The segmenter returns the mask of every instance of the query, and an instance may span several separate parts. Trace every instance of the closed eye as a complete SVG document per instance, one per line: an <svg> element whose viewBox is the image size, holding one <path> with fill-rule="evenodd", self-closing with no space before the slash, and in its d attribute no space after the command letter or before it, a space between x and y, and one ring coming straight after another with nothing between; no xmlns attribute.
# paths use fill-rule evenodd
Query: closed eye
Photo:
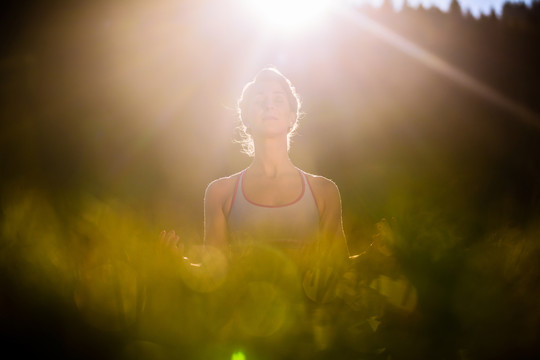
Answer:
<svg viewBox="0 0 540 360"><path fill-rule="evenodd" d="M257 95L254 99L253 103L258 106L260 106L264 105L265 99L264 95Z"/></svg>
<svg viewBox="0 0 540 360"><path fill-rule="evenodd" d="M276 97L274 99L275 104L276 103L283 103L285 101L284 97L280 96Z"/></svg>

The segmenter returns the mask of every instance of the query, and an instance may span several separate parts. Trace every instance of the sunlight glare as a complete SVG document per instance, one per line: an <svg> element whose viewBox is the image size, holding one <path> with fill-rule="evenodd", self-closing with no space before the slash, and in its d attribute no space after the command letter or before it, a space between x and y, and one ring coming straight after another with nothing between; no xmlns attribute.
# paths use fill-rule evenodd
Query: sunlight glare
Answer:
<svg viewBox="0 0 540 360"><path fill-rule="evenodd" d="M231 360L245 360L246 358L244 354L242 353L244 352L238 351L240 352L233 353L232 357L231 355Z"/></svg>
<svg viewBox="0 0 540 360"><path fill-rule="evenodd" d="M290 34L304 30L314 25L321 20L330 8L330 0L243 0L254 16L259 20L261 25L268 29L269 31L286 34Z"/></svg>

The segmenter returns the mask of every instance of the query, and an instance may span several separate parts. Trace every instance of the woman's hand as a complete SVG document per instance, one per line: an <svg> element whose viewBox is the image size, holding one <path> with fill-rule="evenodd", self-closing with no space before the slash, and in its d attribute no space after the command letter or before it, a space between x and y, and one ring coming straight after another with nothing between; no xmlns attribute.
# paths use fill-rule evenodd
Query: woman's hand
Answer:
<svg viewBox="0 0 540 360"><path fill-rule="evenodd" d="M172 230L168 232L164 230L160 233L159 242L160 249L163 252L172 252L176 256L183 258L184 250L184 244L180 240L178 235Z"/></svg>
<svg viewBox="0 0 540 360"><path fill-rule="evenodd" d="M376 224L377 233L373 237L373 241L371 246L381 254L387 256L392 256L394 248L398 239L398 234L396 233L397 223L396 219L392 217L392 225L384 218Z"/></svg>
<svg viewBox="0 0 540 360"><path fill-rule="evenodd" d="M160 233L157 256L161 259L158 262L159 266L164 266L169 267L169 271L175 272L177 271L184 272L188 271L193 267L198 267L198 264L192 264L188 258L184 256L185 251L184 244L174 230L168 232L164 230Z"/></svg>
<svg viewBox="0 0 540 360"><path fill-rule="evenodd" d="M200 253L194 258L200 258L202 263L191 263L190 259L184 256L184 245L180 240L179 236L173 230L168 232L162 231L159 238L159 247L162 254L165 258L173 261L168 264L173 267L168 269L171 273L175 273L179 270L178 274L185 284L193 290L201 293L205 293L213 291L220 287L225 281L228 271L228 263L224 254L218 249L211 246L195 246L190 249L190 253L195 254Z"/></svg>

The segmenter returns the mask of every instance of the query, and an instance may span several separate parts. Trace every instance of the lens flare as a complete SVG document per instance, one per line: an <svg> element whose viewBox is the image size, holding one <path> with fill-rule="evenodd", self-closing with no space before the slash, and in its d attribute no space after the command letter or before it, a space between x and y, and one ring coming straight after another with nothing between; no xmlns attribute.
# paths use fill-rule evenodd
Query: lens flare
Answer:
<svg viewBox="0 0 540 360"><path fill-rule="evenodd" d="M232 354L231 359L232 360L245 360L246 358L243 352L239 351Z"/></svg>
<svg viewBox="0 0 540 360"><path fill-rule="evenodd" d="M283 293L275 286L268 282L258 281L254 281L247 284L246 292L243 295L241 306L239 306L237 314L237 320L243 333L249 336L262 337L267 337L273 335L283 327L289 311L289 305Z"/></svg>

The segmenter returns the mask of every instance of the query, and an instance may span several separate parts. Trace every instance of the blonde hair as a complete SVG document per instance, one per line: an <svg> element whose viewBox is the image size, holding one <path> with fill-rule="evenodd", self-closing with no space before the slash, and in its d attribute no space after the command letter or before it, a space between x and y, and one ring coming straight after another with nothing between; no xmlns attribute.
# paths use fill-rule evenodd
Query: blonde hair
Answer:
<svg viewBox="0 0 540 360"><path fill-rule="evenodd" d="M242 152L253 158L255 151L253 138L245 124L243 114L247 114L247 108L254 94L255 85L264 82L275 81L284 89L291 110L296 113L296 118L294 124L288 133L287 140L287 150L289 150L291 139L297 129L298 121L301 115L301 104L300 99L289 79L287 78L276 69L272 67L268 67L259 71L253 80L245 85L240 98L237 103L237 109L240 122L238 129L240 139L236 141L242 145Z"/></svg>

